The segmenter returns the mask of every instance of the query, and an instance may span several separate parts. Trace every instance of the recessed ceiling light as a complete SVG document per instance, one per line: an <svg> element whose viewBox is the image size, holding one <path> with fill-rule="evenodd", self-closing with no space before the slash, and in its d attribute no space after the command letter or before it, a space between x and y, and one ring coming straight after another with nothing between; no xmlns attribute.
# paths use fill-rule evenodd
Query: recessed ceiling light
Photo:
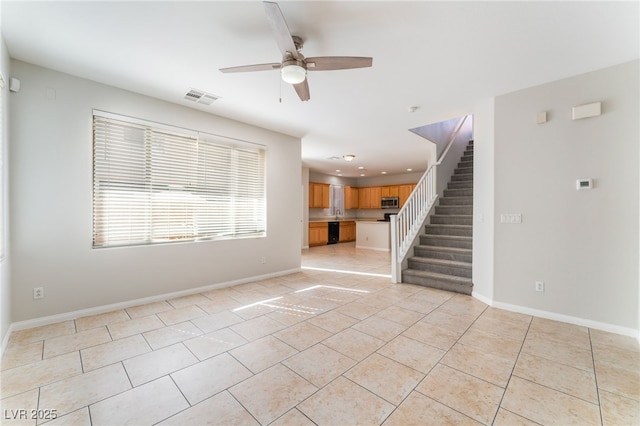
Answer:
<svg viewBox="0 0 640 426"><path fill-rule="evenodd" d="M363 166L359 166L358 169L359 170L364 170L364 167Z"/></svg>
<svg viewBox="0 0 640 426"><path fill-rule="evenodd" d="M356 156L352 154L346 154L348 155L344 155L343 158L344 160L349 162L354 160Z"/></svg>
<svg viewBox="0 0 640 426"><path fill-rule="evenodd" d="M407 168L406 170L407 172L411 172L413 170L411 168Z"/></svg>
<svg viewBox="0 0 640 426"><path fill-rule="evenodd" d="M381 174L383 174L383 175L388 173L386 171L382 171Z"/></svg>
<svg viewBox="0 0 640 426"><path fill-rule="evenodd" d="M363 177L366 175L363 173L361 173L360 176Z"/></svg>
<svg viewBox="0 0 640 426"><path fill-rule="evenodd" d="M336 171L337 173L341 173L341 170L337 169Z"/></svg>

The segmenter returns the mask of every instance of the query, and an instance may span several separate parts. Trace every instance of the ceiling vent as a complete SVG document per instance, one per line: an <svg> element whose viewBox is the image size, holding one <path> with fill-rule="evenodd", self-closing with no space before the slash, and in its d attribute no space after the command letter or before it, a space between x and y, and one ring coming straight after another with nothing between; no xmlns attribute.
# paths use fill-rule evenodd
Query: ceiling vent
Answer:
<svg viewBox="0 0 640 426"><path fill-rule="evenodd" d="M195 89L191 89L190 91L185 94L184 99L197 103L205 105L210 105L214 102L219 99L219 97L209 93Z"/></svg>

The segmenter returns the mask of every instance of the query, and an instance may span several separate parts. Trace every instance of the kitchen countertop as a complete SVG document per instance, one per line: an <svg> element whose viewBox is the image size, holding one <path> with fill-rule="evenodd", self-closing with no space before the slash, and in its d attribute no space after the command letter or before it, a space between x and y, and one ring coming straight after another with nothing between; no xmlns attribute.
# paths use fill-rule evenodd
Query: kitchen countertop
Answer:
<svg viewBox="0 0 640 426"><path fill-rule="evenodd" d="M388 223L390 222L380 221L378 219L370 218L350 218L330 219L320 218L314 219L310 218L309 223L333 222L360 222L383 223Z"/></svg>

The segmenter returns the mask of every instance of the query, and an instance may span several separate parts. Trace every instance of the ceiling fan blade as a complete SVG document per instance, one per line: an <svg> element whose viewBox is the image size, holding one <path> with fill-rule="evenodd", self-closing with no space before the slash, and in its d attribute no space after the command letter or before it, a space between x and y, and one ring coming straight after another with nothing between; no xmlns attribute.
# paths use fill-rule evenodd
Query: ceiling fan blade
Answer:
<svg viewBox="0 0 640 426"><path fill-rule="evenodd" d="M347 69L371 67L372 65L372 57L357 57L335 56L326 56L324 57L316 57L306 58L307 70L312 71L340 70Z"/></svg>
<svg viewBox="0 0 640 426"><path fill-rule="evenodd" d="M277 3L264 1L266 2L263 2L269 23L274 33L276 41L283 57L287 56L288 52L293 58L298 59L299 55L291 34L280 8Z"/></svg>
<svg viewBox="0 0 640 426"><path fill-rule="evenodd" d="M221 72L226 73L244 72L263 71L275 70L281 68L281 63L269 63L267 64L258 64L242 66L231 67L225 68L220 69Z"/></svg>
<svg viewBox="0 0 640 426"><path fill-rule="evenodd" d="M298 84L293 85L299 97L302 101L308 101L310 98L310 93L307 79L304 80L304 81Z"/></svg>

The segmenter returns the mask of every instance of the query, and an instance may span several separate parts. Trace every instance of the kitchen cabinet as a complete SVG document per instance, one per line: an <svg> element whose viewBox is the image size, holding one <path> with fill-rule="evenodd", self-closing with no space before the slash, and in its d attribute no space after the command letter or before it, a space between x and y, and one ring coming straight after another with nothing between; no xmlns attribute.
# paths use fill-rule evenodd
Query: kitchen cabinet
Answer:
<svg viewBox="0 0 640 426"><path fill-rule="evenodd" d="M371 187L370 204L370 208L373 209L380 209L381 207L381 187Z"/></svg>
<svg viewBox="0 0 640 426"><path fill-rule="evenodd" d="M328 222L309 222L309 246L328 245Z"/></svg>
<svg viewBox="0 0 640 426"><path fill-rule="evenodd" d="M385 186L381 186L381 197L398 197L399 195L399 190L398 185L389 185Z"/></svg>
<svg viewBox="0 0 640 426"><path fill-rule="evenodd" d="M358 191L359 209L370 209L371 207L371 190L370 186L365 188L359 188Z"/></svg>
<svg viewBox="0 0 640 426"><path fill-rule="evenodd" d="M309 208L330 208L330 185L328 184L309 182Z"/></svg>
<svg viewBox="0 0 640 426"><path fill-rule="evenodd" d="M416 185L414 184L404 184L402 185L398 185L399 204L401 208L403 207Z"/></svg>
<svg viewBox="0 0 640 426"><path fill-rule="evenodd" d="M357 187L346 186L344 189L344 206L345 210L354 209L359 209L359 191Z"/></svg>
<svg viewBox="0 0 640 426"><path fill-rule="evenodd" d="M350 242L356 240L356 225L355 221L340 221L339 236L339 242Z"/></svg>

